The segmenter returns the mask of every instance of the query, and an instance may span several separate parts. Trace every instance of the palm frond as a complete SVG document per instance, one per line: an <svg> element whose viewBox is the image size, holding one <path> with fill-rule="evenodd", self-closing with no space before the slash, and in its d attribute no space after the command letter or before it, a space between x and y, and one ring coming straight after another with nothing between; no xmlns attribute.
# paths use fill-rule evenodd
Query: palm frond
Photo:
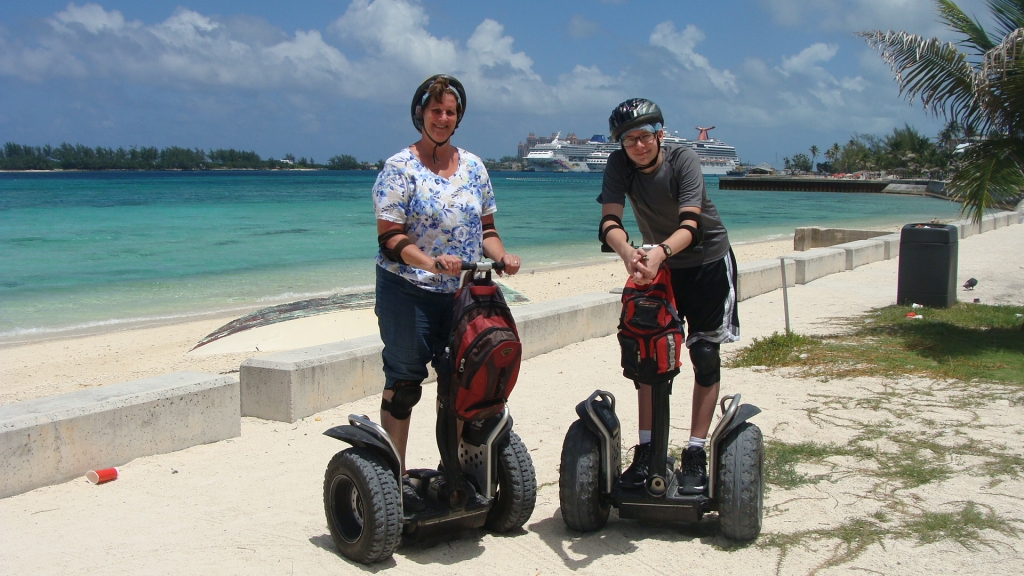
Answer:
<svg viewBox="0 0 1024 576"><path fill-rule="evenodd" d="M997 24L997 28L999 36L1005 36L1019 28L1024 28L1024 0L988 0L989 7Z"/></svg>
<svg viewBox="0 0 1024 576"><path fill-rule="evenodd" d="M976 77L975 95L991 119L993 125L997 130L1012 135L1024 135L1024 26L1008 34L1001 43L985 54L980 72Z"/></svg>
<svg viewBox="0 0 1024 576"><path fill-rule="evenodd" d="M995 208L1001 203L1020 197L1024 188L1024 141L1018 138L1009 138L997 136L978 143L970 147L967 152L967 159L961 169L948 184L952 197L962 203L961 213L969 217L975 222L980 222L986 208Z"/></svg>
<svg viewBox="0 0 1024 576"><path fill-rule="evenodd" d="M975 98L976 72L965 56L954 44L941 42L937 39L928 39L901 31L869 31L856 33L873 48L879 50L880 55L890 66L900 87L900 94L912 102L916 96L926 109L949 118L955 118L964 124L986 125L986 121Z"/></svg>
<svg viewBox="0 0 1024 576"><path fill-rule="evenodd" d="M954 30L965 36L965 43L972 45L979 57L995 46L996 42L989 37L979 22L969 17L951 0L938 0L938 9L942 20Z"/></svg>

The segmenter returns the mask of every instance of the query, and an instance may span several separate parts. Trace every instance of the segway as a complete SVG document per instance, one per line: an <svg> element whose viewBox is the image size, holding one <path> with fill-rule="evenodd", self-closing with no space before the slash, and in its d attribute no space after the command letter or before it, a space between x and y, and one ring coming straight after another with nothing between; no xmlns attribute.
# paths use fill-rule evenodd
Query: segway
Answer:
<svg viewBox="0 0 1024 576"><path fill-rule="evenodd" d="M403 538L421 539L439 533L486 527L497 532L506 532L521 527L529 519L535 506L537 487L534 467L526 446L512 429L513 421L506 404L497 414L485 419L464 423L460 436L456 415L441 402L437 414L436 437L441 459L439 469L413 469L407 471L413 487L425 502L425 510L414 512L403 510L401 464L396 446L383 428L364 415L349 415L349 424L330 428L323 434L353 445L332 457L326 471L323 488L325 513L332 538L345 558L367 564L390 558ZM463 263L463 283L477 273L500 268L500 262L492 263Z"/></svg>
<svg viewBox="0 0 1024 576"><path fill-rule="evenodd" d="M619 518L664 522L697 523L706 512L718 511L722 534L733 541L748 541L755 539L761 531L763 507L763 443L761 430L747 420L761 411L756 406L740 403L740 394L724 396L720 403L722 415L711 436L708 448L709 460L708 481L702 494L680 494L681 472L674 472L675 459L667 456L670 382L653 387L653 434L648 479L642 488L630 489L621 485L621 429L615 411L615 397L609 392L597 390L575 408L579 418L569 428L562 447L559 486L560 504L563 518L569 528L583 532L599 530L607 523L611 505L619 509Z"/></svg>

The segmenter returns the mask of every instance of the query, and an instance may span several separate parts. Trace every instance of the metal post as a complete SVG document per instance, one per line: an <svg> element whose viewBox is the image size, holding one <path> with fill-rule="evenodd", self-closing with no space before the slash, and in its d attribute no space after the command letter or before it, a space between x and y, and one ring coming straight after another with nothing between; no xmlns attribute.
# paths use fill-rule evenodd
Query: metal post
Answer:
<svg viewBox="0 0 1024 576"><path fill-rule="evenodd" d="M785 328L787 336L791 332L788 301L788 285L786 273L786 262L784 257L780 257L781 266L783 298L784 303L785 323Z"/></svg>

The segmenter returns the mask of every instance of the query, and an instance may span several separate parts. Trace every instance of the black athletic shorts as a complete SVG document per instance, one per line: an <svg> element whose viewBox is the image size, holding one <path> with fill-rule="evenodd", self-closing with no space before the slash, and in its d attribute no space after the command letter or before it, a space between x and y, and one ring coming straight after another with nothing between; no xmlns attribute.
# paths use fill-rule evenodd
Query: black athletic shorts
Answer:
<svg viewBox="0 0 1024 576"><path fill-rule="evenodd" d="M686 344L688 348L695 342L702 339L714 343L736 342L739 338L739 323L737 307L737 275L735 258L731 249L726 257L696 267L671 269L671 282L676 302L676 308L686 322L687 332Z"/></svg>

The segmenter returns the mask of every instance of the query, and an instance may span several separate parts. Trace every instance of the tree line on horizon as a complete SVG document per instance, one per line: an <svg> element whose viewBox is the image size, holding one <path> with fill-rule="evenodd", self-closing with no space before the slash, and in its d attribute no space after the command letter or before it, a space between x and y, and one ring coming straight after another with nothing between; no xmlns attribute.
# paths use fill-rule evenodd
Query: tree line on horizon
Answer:
<svg viewBox="0 0 1024 576"><path fill-rule="evenodd" d="M903 128L895 128L891 134L883 136L856 133L843 145L836 143L823 151L816 145L809 146L808 154L800 152L784 158L784 169L791 172L814 172L830 174L884 171L906 177L920 177L934 179L945 179L958 168L958 147L962 144L970 144L978 139L977 130L971 127L962 127L955 121L950 120L934 141L906 123ZM815 162L820 153L824 162Z"/></svg>
<svg viewBox="0 0 1024 576"><path fill-rule="evenodd" d="M263 159L255 151L241 151L233 149L216 149L208 151L198 148L191 149L174 146L160 149L155 147L107 148L64 143L58 146L33 146L7 142L0 150L0 170L212 170L221 169L252 170L311 169L344 170L379 169L383 161L374 163L360 162L352 155L338 155L330 157L326 164L317 164L314 159L302 157L297 159L290 153L279 159Z"/></svg>

